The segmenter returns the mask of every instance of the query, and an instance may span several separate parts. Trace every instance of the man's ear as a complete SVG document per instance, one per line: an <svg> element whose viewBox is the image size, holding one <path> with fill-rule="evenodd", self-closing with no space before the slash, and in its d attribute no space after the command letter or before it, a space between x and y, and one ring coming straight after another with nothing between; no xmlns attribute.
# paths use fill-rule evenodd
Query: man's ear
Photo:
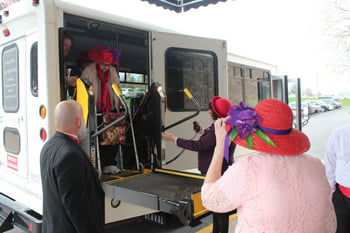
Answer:
<svg viewBox="0 0 350 233"><path fill-rule="evenodd" d="M80 117L76 117L75 120L75 124L79 129L81 127L82 121L81 123L81 118Z"/></svg>

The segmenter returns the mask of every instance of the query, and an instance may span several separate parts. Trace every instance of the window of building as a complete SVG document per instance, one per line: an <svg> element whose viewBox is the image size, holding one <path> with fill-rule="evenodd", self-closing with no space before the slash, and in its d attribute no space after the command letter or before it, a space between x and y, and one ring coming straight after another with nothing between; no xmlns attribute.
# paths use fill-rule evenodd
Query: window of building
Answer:
<svg viewBox="0 0 350 233"><path fill-rule="evenodd" d="M234 71L234 78L243 78L242 72L243 74L242 68L235 66L233 67Z"/></svg>

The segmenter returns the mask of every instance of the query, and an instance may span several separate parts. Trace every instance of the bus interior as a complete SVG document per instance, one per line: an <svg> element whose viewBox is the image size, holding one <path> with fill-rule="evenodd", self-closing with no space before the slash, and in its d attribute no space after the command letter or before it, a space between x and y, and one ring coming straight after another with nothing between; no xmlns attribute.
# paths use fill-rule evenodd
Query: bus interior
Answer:
<svg viewBox="0 0 350 233"><path fill-rule="evenodd" d="M140 157L140 163L144 164L148 164L150 160L149 155L150 149L145 147L146 144L142 142L145 135L140 133L142 131L148 131L144 133L154 135L153 131L146 127L150 124L139 124L142 119L147 117L143 115L149 106L149 100L154 98L152 92L146 95L151 85L149 78L149 59L148 32L125 27L69 14L64 14L64 28L60 29L61 31L60 35L63 36L63 31L69 33L73 38L71 50L65 61L68 67L72 69L71 75L80 75L84 66L90 62L88 58L88 51L95 46L102 45L118 49L120 53L120 62L119 66L115 65L114 66L119 74L120 80L120 87L123 97L127 104L131 114L134 119L134 126L138 148L138 154ZM135 158L133 146L133 141L130 128L130 120L126 117L126 141L123 147L125 157L122 166L124 168L135 168ZM160 144L160 138L157 138L157 145L153 145L159 150ZM62 68L60 80L64 80L64 72ZM160 128L158 124L158 130L160 135ZM63 55L61 58L62 64Z"/></svg>

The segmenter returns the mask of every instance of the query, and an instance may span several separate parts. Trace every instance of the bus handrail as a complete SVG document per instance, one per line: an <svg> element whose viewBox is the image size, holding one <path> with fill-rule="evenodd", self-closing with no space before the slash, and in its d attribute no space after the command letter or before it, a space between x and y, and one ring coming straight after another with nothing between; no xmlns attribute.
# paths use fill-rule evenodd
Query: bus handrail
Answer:
<svg viewBox="0 0 350 233"><path fill-rule="evenodd" d="M183 88L185 89L183 91L186 95L192 102L195 106L196 107L196 111L195 113L180 120L168 126L163 128L163 132L171 128L176 126L177 125L182 123L196 116L200 113L200 106L198 102L193 96L187 88Z"/></svg>
<svg viewBox="0 0 350 233"><path fill-rule="evenodd" d="M107 125L93 134L92 133L91 138L94 138L110 128L125 119L128 113L128 111L124 111L124 114L119 118ZM126 103L119 88L116 84L112 84L112 89L115 95L118 97L122 104L124 108L124 109L128 109L126 105Z"/></svg>

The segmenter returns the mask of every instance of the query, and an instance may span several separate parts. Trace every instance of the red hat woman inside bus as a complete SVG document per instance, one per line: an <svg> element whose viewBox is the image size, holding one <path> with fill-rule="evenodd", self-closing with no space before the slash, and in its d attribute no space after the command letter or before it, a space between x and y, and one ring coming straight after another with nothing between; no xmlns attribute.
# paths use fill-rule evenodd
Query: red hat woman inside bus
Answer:
<svg viewBox="0 0 350 233"><path fill-rule="evenodd" d="M102 113L102 117L97 117L97 124L100 125L104 122L103 118L117 117L118 114L114 114L110 112L118 112L119 104L119 98L113 93L112 84L116 84L119 88L119 76L114 65L119 65L119 53L117 49L104 46L96 46L91 49L88 54L89 59L94 62L86 66L81 75L82 79L87 79L91 84L93 90L97 112ZM119 140L122 134L118 136L113 131L111 126L110 130L105 131L100 140L100 152L102 163L104 173L117 173L121 170L116 166L117 164L115 157L117 151L117 147L111 141ZM112 135L113 140L109 139Z"/></svg>
<svg viewBox="0 0 350 233"><path fill-rule="evenodd" d="M113 94L111 85L114 83L119 87L119 76L116 70L114 65L119 66L119 51L116 49L104 46L96 46L91 49L88 54L89 59L93 62L86 67L83 71L81 77L88 80L92 85L93 90L95 97L95 101L98 112L110 112L114 110L118 111L119 101L116 95Z"/></svg>

